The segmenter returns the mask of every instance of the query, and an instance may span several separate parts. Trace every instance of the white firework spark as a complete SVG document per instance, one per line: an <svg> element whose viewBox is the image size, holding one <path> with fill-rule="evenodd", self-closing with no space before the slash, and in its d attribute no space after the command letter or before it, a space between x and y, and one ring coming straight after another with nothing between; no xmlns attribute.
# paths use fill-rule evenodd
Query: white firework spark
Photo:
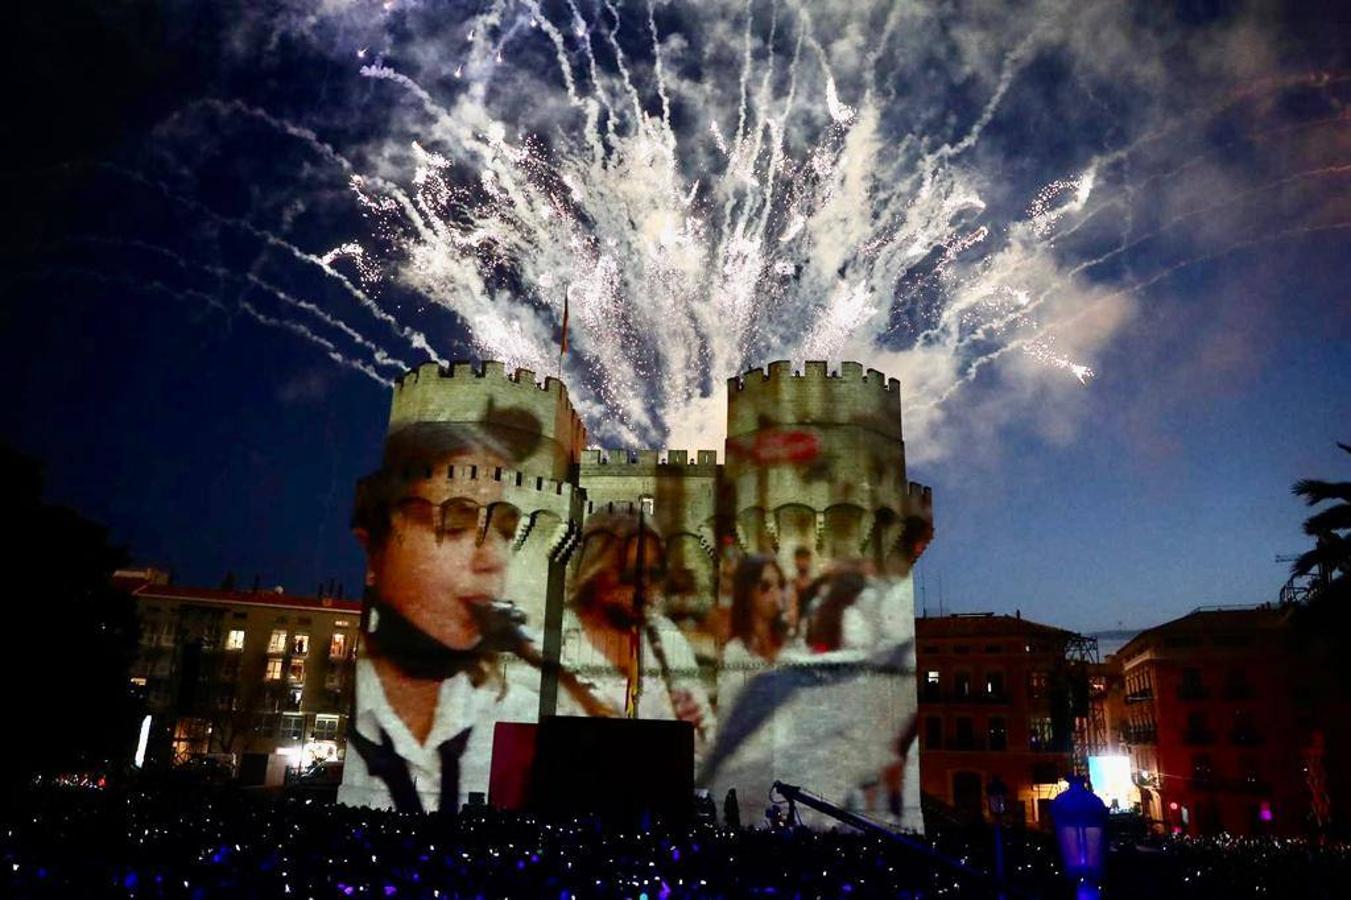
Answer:
<svg viewBox="0 0 1351 900"><path fill-rule="evenodd" d="M691 431L686 424L729 376L772 359L880 359L897 354L891 311L908 296L907 276L937 255L924 281L944 294L943 309L916 329L919 348L942 349L953 370L940 390L921 384L911 398L934 403L959 380L969 362L1042 331L1029 297L1047 290L1045 256L1057 220L1082 208L1093 188L1094 171L1046 187L1011 231L1011 244L986 252L991 229L973 221L986 204L956 159L976 144L1033 44L1030 38L1009 55L995 90L978 119L958 140L923 153L912 140L889 145L880 128L880 98L869 90L846 102L809 16L775 9L768 20L745 9L738 105L730 123L713 116L693 132L713 144L708 163L692 171L685 161L700 155L672 126L661 35L648 8L649 85L635 80L618 35L622 15L608 2L590 17L574 2L562 22L528 1L529 25L545 33L554 51L561 97L580 114L580 129L551 140L508 139L508 122L492 114L475 87L444 107L417 81L383 62L362 67L361 74L402 87L425 111L426 138L410 147L414 164L402 187L353 177L352 188L374 223L374 241L333 251L357 262L369 289L390 276L458 315L479 354L543 372L553 370L565 298L570 310L572 354L565 374L583 409L606 414L592 422L601 438L648 443ZM481 17L456 76L487 71L500 60L513 4L502 2ZM1085 381L1092 371L1042 339L1026 345L1027 357ZM776 58L774 33L792 33L790 58ZM596 46L604 46L612 64L600 66ZM801 66L804 43L816 68Z"/></svg>

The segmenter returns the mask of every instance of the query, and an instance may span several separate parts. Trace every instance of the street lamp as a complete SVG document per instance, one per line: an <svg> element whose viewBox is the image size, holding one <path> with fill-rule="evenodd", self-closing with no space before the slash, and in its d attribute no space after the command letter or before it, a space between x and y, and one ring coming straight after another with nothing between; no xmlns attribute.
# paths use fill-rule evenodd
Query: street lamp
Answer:
<svg viewBox="0 0 1351 900"><path fill-rule="evenodd" d="M1102 800L1088 790L1081 775L1071 775L1068 780L1069 787L1051 802L1051 814L1067 877L1077 884L1076 897L1080 900L1095 900L1099 895L1099 886L1104 865L1104 849L1108 810Z"/></svg>
<svg viewBox="0 0 1351 900"><path fill-rule="evenodd" d="M1008 788L997 775L991 778L986 787L987 800L994 824L995 848L995 875L998 888L998 897L1003 900L1004 896L1005 870L1004 850L1002 829L1003 817L1007 809L1008 801Z"/></svg>

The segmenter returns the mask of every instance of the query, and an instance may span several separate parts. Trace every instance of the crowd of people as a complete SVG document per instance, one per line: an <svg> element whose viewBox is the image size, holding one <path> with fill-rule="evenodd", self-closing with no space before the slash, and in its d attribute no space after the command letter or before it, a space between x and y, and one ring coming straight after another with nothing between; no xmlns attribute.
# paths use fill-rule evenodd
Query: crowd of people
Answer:
<svg viewBox="0 0 1351 900"><path fill-rule="evenodd" d="M526 815L468 808L459 815L400 813L222 790L193 795L49 787L34 792L4 811L0 845L0 897L316 897L432 898L453 897L644 898L715 897L994 897L996 885L883 836L793 827L738 829L706 821L674 828L606 825L595 820L545 821ZM1344 847L1319 848L1298 840L1171 839L1154 847L1119 850L1109 860L1105 896L1230 897L1331 897L1351 876L1351 853ZM1006 835L1010 896L1066 897L1052 842L1045 835L1017 832ZM991 871L989 830L944 833L918 843L978 871Z"/></svg>

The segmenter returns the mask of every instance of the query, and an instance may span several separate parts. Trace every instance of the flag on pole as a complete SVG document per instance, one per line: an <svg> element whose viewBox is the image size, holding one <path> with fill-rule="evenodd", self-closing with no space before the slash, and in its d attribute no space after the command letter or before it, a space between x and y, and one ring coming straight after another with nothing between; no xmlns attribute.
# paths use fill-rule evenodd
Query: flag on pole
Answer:
<svg viewBox="0 0 1351 900"><path fill-rule="evenodd" d="M560 345L560 357L564 355L568 352L569 303L567 290L565 291L564 298L564 307L562 319L562 331Z"/></svg>

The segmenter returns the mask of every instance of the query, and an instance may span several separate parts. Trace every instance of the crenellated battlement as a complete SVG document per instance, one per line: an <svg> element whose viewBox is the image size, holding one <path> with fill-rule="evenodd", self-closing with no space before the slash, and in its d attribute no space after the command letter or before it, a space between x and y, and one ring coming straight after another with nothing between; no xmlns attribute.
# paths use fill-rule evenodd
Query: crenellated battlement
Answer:
<svg viewBox="0 0 1351 900"><path fill-rule="evenodd" d="M826 382L849 384L866 384L877 390L900 393L900 381L895 378L889 378L877 369L865 369L861 363L844 361L836 371L830 371L827 361L806 361L800 369L795 369L792 362L787 360L779 360L770 363L764 368L754 368L728 379L729 394L775 382L789 380L795 383Z"/></svg>
<svg viewBox="0 0 1351 900"><path fill-rule="evenodd" d="M643 468L653 468L657 466L673 466L686 468L717 467L717 452L713 450L697 450L692 457L689 450L630 450L626 448L590 448L581 452L579 462L583 467L604 466Z"/></svg>
<svg viewBox="0 0 1351 900"><path fill-rule="evenodd" d="M867 369L859 362L842 362L837 370L832 372L825 361L806 361L798 371L789 360L777 360L762 368L752 369L728 380L728 436L735 439L769 428L792 426L812 427L848 425L864 428L889 440L902 440L900 382L875 369Z"/></svg>
<svg viewBox="0 0 1351 900"><path fill-rule="evenodd" d="M919 508L932 508L932 488L926 485L911 481L907 486L907 498L910 503Z"/></svg>
<svg viewBox="0 0 1351 900"><path fill-rule="evenodd" d="M393 472L394 476L409 482L436 480L480 482L499 482L506 486L569 498L577 489L572 483L545 478L517 470L495 466L467 464L431 467L407 468Z"/></svg>
<svg viewBox="0 0 1351 900"><path fill-rule="evenodd" d="M485 360L476 365L471 361L456 361L447 366L434 362L427 362L407 371L395 382L396 391L430 379L449 378L495 378L526 386L532 386L547 393L566 392L566 388L560 380L548 375L542 383L538 380L534 371L526 368L518 368L509 373L501 361Z"/></svg>
<svg viewBox="0 0 1351 900"><path fill-rule="evenodd" d="M586 428L569 399L566 387L558 378L548 377L540 384L534 371L522 367L508 373L504 363L484 360L481 364L461 361L445 366L430 361L404 374L394 386L388 429L391 433L407 425L434 422L481 424L506 411L513 413L510 419L493 423L517 428L533 419L535 424L526 428L555 443L557 460L550 468L555 476L563 476L563 469L586 444Z"/></svg>

